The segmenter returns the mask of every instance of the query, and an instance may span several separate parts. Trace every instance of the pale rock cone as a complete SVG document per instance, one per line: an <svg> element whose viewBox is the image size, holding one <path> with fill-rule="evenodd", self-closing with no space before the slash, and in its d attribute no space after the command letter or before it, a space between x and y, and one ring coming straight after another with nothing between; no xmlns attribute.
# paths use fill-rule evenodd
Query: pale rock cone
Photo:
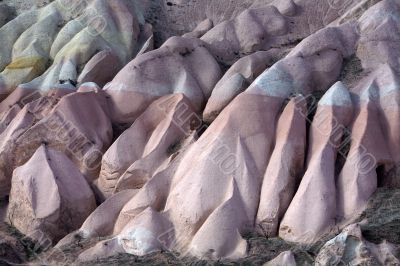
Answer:
<svg viewBox="0 0 400 266"><path fill-rule="evenodd" d="M295 193L302 174L303 174L306 146L306 131L307 103L304 97L298 96L288 103L278 121L276 143L264 177L260 198L260 204L258 208L257 219L257 223L263 233L270 237L277 236L279 223L286 211Z"/></svg>
<svg viewBox="0 0 400 266"><path fill-rule="evenodd" d="M330 88L319 102L317 112L314 118L311 129L309 148L309 156L307 166L307 170L302 179L299 187L282 220L279 230L279 236L287 241L307 244L312 243L324 235L330 232L336 224L336 204L335 165L338 149L341 144L342 138L345 128L352 120L353 109L350 95L346 87L340 81Z"/></svg>

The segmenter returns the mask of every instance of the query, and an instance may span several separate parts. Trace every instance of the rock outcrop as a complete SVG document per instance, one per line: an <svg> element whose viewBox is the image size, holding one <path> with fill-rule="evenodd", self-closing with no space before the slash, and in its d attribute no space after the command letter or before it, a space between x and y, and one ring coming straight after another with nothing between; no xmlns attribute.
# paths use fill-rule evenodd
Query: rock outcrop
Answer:
<svg viewBox="0 0 400 266"><path fill-rule="evenodd" d="M87 181L74 164L63 154L45 146L40 146L28 162L14 171L12 182L12 189L10 195L10 202L7 215L10 223L23 233L35 240L40 240L47 239L51 241L57 241L70 232L78 228L82 223L96 207L94 196Z"/></svg>
<svg viewBox="0 0 400 266"><path fill-rule="evenodd" d="M324 245L316 258L315 265L338 265L342 264L349 265L358 265L362 264L369 265L395 265L400 263L398 256L400 251L399 248L387 242L384 242L378 245L365 241L362 235L360 228L357 224L353 224L344 229L342 233L330 240Z"/></svg>
<svg viewBox="0 0 400 266"><path fill-rule="evenodd" d="M354 264L399 265L398 210L395 200L400 183L399 61L400 0L331 1L287 0L200 1L88 0L27 1L25 5L7 0L0 5L0 211L7 209L8 222L38 242L45 235L63 254L74 253L68 263L100 263L108 257L130 256L136 260L157 254L178 254L183 265L188 263L184 258L241 262L257 257L256 265L294 265L312 261L319 265ZM262 242L272 250L259 257L263 248L256 245ZM37 257L32 264L45 264ZM61 259L52 253L55 265Z"/></svg>
<svg viewBox="0 0 400 266"><path fill-rule="evenodd" d="M264 176L257 216L257 222L262 232L269 237L277 236L279 224L292 200L304 170L304 164L306 148L306 127L307 103L304 97L298 96L290 101L279 118L274 149Z"/></svg>
<svg viewBox="0 0 400 266"><path fill-rule="evenodd" d="M39 146L45 144L66 154L77 166L87 179L90 182L94 180L98 174L102 155L111 143L113 134L111 124L106 112L105 106L106 106L105 100L101 93L89 92L79 92L63 97L58 103L50 101L48 98L41 98L26 105L11 122L2 134L2 138L0 155L1 159L0 168L0 179L2 183L0 187L0 197L6 196L9 191L12 172L15 168L25 163L34 153Z"/></svg>
<svg viewBox="0 0 400 266"><path fill-rule="evenodd" d="M291 266L295 266L297 265L293 254L291 251L287 251L280 254L280 255L271 261L268 262L263 265L265 266L279 266L284 265Z"/></svg>
<svg viewBox="0 0 400 266"><path fill-rule="evenodd" d="M214 88L205 108L203 114L203 120L209 123L211 123L218 115L235 97L246 89L262 72L273 64L277 60L272 51L265 52L261 51L245 57L237 61L218 82Z"/></svg>
<svg viewBox="0 0 400 266"><path fill-rule="evenodd" d="M317 111L312 123L309 144L310 142L307 161L307 169L302 179L297 191L286 212L280 225L279 232L279 236L288 241L309 244L314 242L324 235L330 232L336 226L336 206L335 173L335 162L344 132L351 121L353 113L352 102L347 88L340 81L329 89L319 102Z"/></svg>
<svg viewBox="0 0 400 266"><path fill-rule="evenodd" d="M118 191L130 188L140 188L158 172L163 170L167 166L171 159L182 147L192 131L198 129L201 125L201 120L194 110L189 100L182 94L175 94L162 97L151 104L142 115L135 120L134 124L121 135L113 144L104 155L102 161L102 167L97 185L102 194L106 197ZM122 152L123 156L119 156Z"/></svg>
<svg viewBox="0 0 400 266"><path fill-rule="evenodd" d="M144 26L144 21L139 15L134 3L126 0L121 0L109 2L97 0L93 1L73 1L57 0L42 8L23 13L0 29L1 48L0 69L0 89L1 97L4 98L18 86L37 89L46 90L58 84L67 83L76 85L79 75L86 63L91 63L85 71L84 76L90 69L93 75L94 64L99 68L105 68L109 66L110 60L118 61L112 65L117 70L131 59L141 33L140 28ZM104 51L112 51L115 57L114 59L102 58ZM99 73L94 81L109 81L106 76ZM107 73L111 79L112 71Z"/></svg>
<svg viewBox="0 0 400 266"><path fill-rule="evenodd" d="M166 95L176 93L182 93L190 100L196 111L200 111L204 106L214 87L221 75L220 67L205 46L204 42L194 38L173 37L166 41L160 48L141 55L136 58L127 65L118 74L104 89L106 94L108 94L110 99L110 107L112 120L118 123L132 123L154 100Z"/></svg>

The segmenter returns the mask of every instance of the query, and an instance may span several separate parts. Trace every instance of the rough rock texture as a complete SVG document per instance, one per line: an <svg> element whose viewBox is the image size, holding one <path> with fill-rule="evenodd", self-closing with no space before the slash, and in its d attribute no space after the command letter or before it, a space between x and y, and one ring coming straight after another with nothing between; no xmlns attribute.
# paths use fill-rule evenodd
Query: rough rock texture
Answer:
<svg viewBox="0 0 400 266"><path fill-rule="evenodd" d="M7 215L9 220L18 230L36 240L47 238L52 241L57 241L66 234L79 227L82 223L96 207L94 196L86 180L73 163L62 153L49 149L45 146L40 146L28 162L22 166L15 169L12 181L12 189L10 195L10 202Z"/></svg>
<svg viewBox="0 0 400 266"><path fill-rule="evenodd" d="M108 196L114 192L130 188L141 188L155 173L164 169L171 160L172 156L181 149L189 133L200 125L200 121L189 100L182 94L173 94L161 98L152 103L140 117L136 119L132 126L123 133L113 144L104 155L102 161L102 167L97 185L103 196ZM125 156L119 156L122 152Z"/></svg>
<svg viewBox="0 0 400 266"><path fill-rule="evenodd" d="M218 82L212 91L211 97L208 101L203 114L203 120L209 123L211 123L218 115L235 97L246 89L263 71L269 67L276 61L276 57L272 51L265 52L261 51L242 58L235 63Z"/></svg>
<svg viewBox="0 0 400 266"><path fill-rule="evenodd" d="M266 266L279 266L284 265L291 266L295 266L297 265L294 257L292 252L291 251L287 251L280 254L280 255L271 261L268 262L263 265Z"/></svg>
<svg viewBox="0 0 400 266"><path fill-rule="evenodd" d="M1 48L0 69L0 91L2 99L19 86L45 90L59 83L69 83L75 86L79 74L88 61L92 65L97 63L97 68L107 66L110 60L98 60L100 51L112 50L120 64L124 64L131 59L141 32L140 28L144 25L143 18L139 19L134 2L121 0L111 2L98 0L81 2L75 1L57 0L40 9L31 10L23 13L0 29ZM114 64L114 68L118 68L118 64Z"/></svg>
<svg viewBox="0 0 400 266"><path fill-rule="evenodd" d="M277 136L275 142L275 146L265 173L260 198L260 202L257 215L257 223L264 234L270 237L277 236L279 223L286 211L293 197L303 171L305 157L306 135L306 122L305 118L307 103L303 97L299 96L292 99L285 108L279 119L277 127Z"/></svg>
<svg viewBox="0 0 400 266"><path fill-rule="evenodd" d="M320 0L195 1L85 0L31 1L6 1L0 5L0 207L0 219L7 212L9 221L26 235L39 228L57 242L51 262L60 263L63 250L72 254L67 263L89 264L120 257L144 261L148 258L179 255L166 263L192 261L196 259L259 265L334 265L340 263L379 265L397 265L399 257L397 191L400 186L399 58L400 0ZM34 264L52 264L46 259L36 258ZM70 219L64 219L71 211L77 213ZM20 261L27 262L31 258L22 256ZM96 208L93 194L100 205Z"/></svg>
<svg viewBox="0 0 400 266"><path fill-rule="evenodd" d="M386 242L377 245L364 240L359 225L353 224L344 229L340 234L326 243L322 248L316 258L315 265L338 265L342 264L349 265L396 265L400 263L398 257L400 254L400 248Z"/></svg>
<svg viewBox="0 0 400 266"><path fill-rule="evenodd" d="M108 147L111 143L112 137L112 130L110 121L105 111L105 101L101 93L89 92L79 92L63 97L58 103L50 101L48 98L41 98L26 105L12 121L2 134L1 150L0 155L1 159L0 168L0 179L2 182L0 197L5 197L8 193L13 169L25 163L33 154L40 145L45 144L66 154L74 162L89 182L96 178L100 169L100 163L102 154ZM85 106L85 109L78 107L76 106Z"/></svg>
<svg viewBox="0 0 400 266"><path fill-rule="evenodd" d="M137 57L121 70L115 78L104 88L105 92L109 95L111 114L113 121L121 123L126 123L133 122L148 106L153 101L165 95L175 93L183 93L191 102L197 111L201 110L210 96L213 88L221 76L221 71L219 66L213 57L204 46L204 42L194 38L173 37L168 40L158 49L141 55Z"/></svg>
<svg viewBox="0 0 400 266"><path fill-rule="evenodd" d="M288 241L309 244L315 242L321 236L327 233L335 227L336 209L335 176L335 160L345 127L350 123L353 113L351 98L347 88L339 82L332 86L318 103L318 108L311 127L309 153L307 160L307 170L302 178L301 182L296 193L289 206L280 225L279 232L279 236Z"/></svg>

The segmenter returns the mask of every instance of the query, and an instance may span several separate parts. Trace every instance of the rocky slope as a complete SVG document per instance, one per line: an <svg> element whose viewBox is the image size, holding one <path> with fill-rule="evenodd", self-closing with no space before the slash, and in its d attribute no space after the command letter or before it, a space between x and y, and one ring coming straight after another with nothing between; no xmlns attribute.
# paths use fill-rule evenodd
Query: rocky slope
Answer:
<svg viewBox="0 0 400 266"><path fill-rule="evenodd" d="M0 232L0 260L5 263L100 264L139 262L177 264L226 262L262 265L400 265L400 245L397 226L399 210L395 199L400 189L399 169L400 163L400 91L399 72L400 0L329 1L289 0L227 1L56 0L25 5L15 1L0 2L0 217L6 224ZM26 253L31 240L39 247Z"/></svg>

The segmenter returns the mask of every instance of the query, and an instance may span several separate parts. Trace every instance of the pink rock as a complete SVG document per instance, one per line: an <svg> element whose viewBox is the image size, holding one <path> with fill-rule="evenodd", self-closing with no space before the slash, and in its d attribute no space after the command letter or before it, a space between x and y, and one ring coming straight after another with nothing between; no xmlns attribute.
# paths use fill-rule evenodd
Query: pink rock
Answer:
<svg viewBox="0 0 400 266"><path fill-rule="evenodd" d="M207 43L210 50L217 58L217 59L226 63L232 64L236 58L241 57L238 55L249 54L263 49L268 50L270 42L272 38L287 34L289 28L288 21L273 5L256 9L248 9L244 11L234 19L223 22L217 25L200 38Z"/></svg>
<svg viewBox="0 0 400 266"><path fill-rule="evenodd" d="M184 34L183 37L187 37L200 38L208 31L213 27L213 23L212 20L208 19L205 19L205 20L198 24L195 29L191 32Z"/></svg>
<svg viewBox="0 0 400 266"><path fill-rule="evenodd" d="M90 181L96 178L100 169L100 163L102 155L111 143L113 133L110 121L106 112L104 99L102 93L87 92L89 93L74 93L63 97L50 113L24 133L16 142L16 148L14 152L24 152L29 154L29 147L39 144L46 141L50 147L54 147L66 153L86 177ZM20 160L23 160L23 155Z"/></svg>
<svg viewBox="0 0 400 266"><path fill-rule="evenodd" d="M374 69L383 64L387 64L396 69L400 66L398 60L400 55L398 51L400 47L396 36L399 34L399 22L397 18L400 14L400 4L396 1L383 0L373 6L363 13L359 20L360 36L360 40L357 51L357 55L362 61L363 68L368 69Z"/></svg>
<svg viewBox="0 0 400 266"><path fill-rule="evenodd" d="M318 109L313 121L309 141L309 156L307 160L307 170L302 179L299 187L282 220L279 230L279 236L287 241L307 244L312 243L324 235L330 232L335 225L336 219L335 163L338 149L341 143L341 139L346 126L351 122L353 109L350 95L347 89L341 82L338 82L330 88L318 103Z"/></svg>
<svg viewBox="0 0 400 266"><path fill-rule="evenodd" d="M196 143L191 146L178 168L174 177L172 188L164 209L175 227L176 238L183 250L187 249L194 254L213 258L226 257L236 258L244 255L246 251L245 242L241 236L254 222L257 209L262 178L272 148L275 132L275 120L283 101L282 98L245 93L238 96L221 114ZM222 225L226 230L218 230ZM253 117L251 121L245 117ZM214 238L212 242L205 240ZM237 215L233 218L235 209Z"/></svg>
<svg viewBox="0 0 400 266"><path fill-rule="evenodd" d="M385 241L379 244L375 244L367 241L363 238L359 224L352 224L347 227L337 236L327 242L321 249L315 260L315 265L329 265L338 264L355 265L359 264L378 265L395 265L400 263L399 259L396 257L399 251L399 248L392 244Z"/></svg>
<svg viewBox="0 0 400 266"><path fill-rule="evenodd" d="M304 97L298 96L288 103L279 119L276 134L276 143L266 171L264 177L260 198L260 203L258 208L257 223L260 227L261 231L269 237L273 237L277 236L279 223L286 211L294 195L303 172L306 146L306 131L307 103Z"/></svg>
<svg viewBox="0 0 400 266"><path fill-rule="evenodd" d="M56 241L71 231L77 229L87 217L96 207L94 196L86 180L73 163L63 154L41 145L28 162L14 171L10 196L10 204L8 210L8 219L16 228L33 239L42 241L44 237L52 241Z"/></svg>
<svg viewBox="0 0 400 266"><path fill-rule="evenodd" d="M291 251L285 251L280 254L274 259L264 264L263 266L283 266L281 265L290 266L295 266L297 265L295 260L294 255Z"/></svg>
<svg viewBox="0 0 400 266"><path fill-rule="evenodd" d="M372 82L369 87L365 87L363 94L361 95L359 111L352 126L351 135L351 145L346 162L343 167L337 181L337 197L338 217L347 220L357 217L364 209L368 201L377 188L378 184L376 168L379 164L384 164L391 161L387 140L383 134L379 108L376 104L376 97L378 94L376 83Z"/></svg>
<svg viewBox="0 0 400 266"><path fill-rule="evenodd" d="M148 208L139 215L132 219L130 223L126 225L123 231L117 236L108 240L103 241L79 255L78 261L88 261L106 257L120 253L127 253L139 256L145 255L157 251L162 250L167 244L167 239L163 239L162 234L166 237L165 233L172 228L172 225L161 215L150 208Z"/></svg>
<svg viewBox="0 0 400 266"><path fill-rule="evenodd" d="M183 93L191 102L197 111L203 108L221 74L220 68L215 60L204 46L204 43L197 39L191 39L179 37L173 37L164 43L162 47L156 50L143 54L135 59L122 69L110 84L104 88L107 94L110 96L109 101L110 108L113 121L121 123L131 123L155 100L165 95L175 93Z"/></svg>
<svg viewBox="0 0 400 266"><path fill-rule="evenodd" d="M64 152L74 162L89 181L96 179L100 168L101 156L111 143L112 137L112 127L106 112L103 96L99 93L88 92L90 93L76 93L65 96L57 103L58 100L52 101L47 98L41 98L25 106L12 121L2 134L2 141L0 145L0 179L3 183L0 187L0 197L7 195L9 190L9 184L13 170L28 161L38 147L45 143L55 149Z"/></svg>
<svg viewBox="0 0 400 266"><path fill-rule="evenodd" d="M99 85L94 82L86 82L82 84L81 84L78 89L77 92L93 92L102 94L102 90L99 86Z"/></svg>
<svg viewBox="0 0 400 266"><path fill-rule="evenodd" d="M87 218L80 228L80 229L66 236L57 243L56 248L61 248L72 244L78 240L88 239L96 237L102 237L107 236L112 234L114 225L119 214L124 205L137 193L137 190L125 190L112 196L95 209Z"/></svg>
<svg viewBox="0 0 400 266"><path fill-rule="evenodd" d="M195 140L195 135L193 132L187 139L180 150L171 156L171 161L166 168L158 172L149 180L148 180L135 196L130 199L121 211L114 228L114 233L120 233L129 221L144 210L149 207L155 210L161 211L164 207L167 199L172 187L173 176L177 170L183 158Z"/></svg>
<svg viewBox="0 0 400 266"><path fill-rule="evenodd" d="M344 0L335 1L334 3L327 1L311 2L307 0L279 0L275 1L271 1L269 6L263 1L254 1L251 6L234 18L229 20L225 20L206 33L202 38L208 45L211 52L216 56L218 60L228 65L232 65L238 58L262 50L268 51L273 48L284 49L288 46L292 46L297 40L301 40L323 28L342 15L343 7L350 8L356 5L359 2L351 2Z"/></svg>
<svg viewBox="0 0 400 266"><path fill-rule="evenodd" d="M286 97L293 93L301 93L305 95L309 95L314 91L325 91L336 81L340 74L342 67L343 59L349 57L355 50L355 44L357 39L356 28L354 24L348 23L335 28L328 28L321 30L305 39L283 59L276 63L257 77L255 81L248 88L249 92L255 91L261 93L260 88L268 88L269 94L273 96L281 96ZM346 41L336 41L342 39L347 36ZM329 38L325 37L329 34Z"/></svg>
<svg viewBox="0 0 400 266"><path fill-rule="evenodd" d="M158 171L163 169L169 162L172 155L180 149L185 140L192 131L197 129L201 125L201 121L188 99L182 94L175 94L165 96L153 102L139 118L135 121L133 125L120 136L108 150L103 157L102 162L102 167L97 185L102 194L106 197L117 191L130 188L140 188Z"/></svg>
<svg viewBox="0 0 400 266"><path fill-rule="evenodd" d="M211 123L217 116L238 94L242 92L267 68L273 64L274 60L274 53L269 51L267 52L260 51L245 57L239 60L230 68L216 85L212 92L210 99L208 101L203 114L203 120L209 123Z"/></svg>
<svg viewBox="0 0 400 266"><path fill-rule="evenodd" d="M67 94L74 92L70 87L60 84L53 87L46 91L41 91L36 88L30 88L23 85L19 86L5 99L0 103L0 113L5 111L11 106L17 104L23 106L40 98L46 96L57 96L60 98Z"/></svg>
<svg viewBox="0 0 400 266"><path fill-rule="evenodd" d="M400 85L400 81L399 76L395 69L388 65L384 65L377 69L375 74L376 78L376 83L379 88L379 104L381 108L381 115L384 119L380 118L383 120L384 136L386 138L388 145L387 147L389 152L393 159L394 163L399 164L400 162L400 154L397 152L400 148L400 122L398 119L400 112L400 90L399 92Z"/></svg>
<svg viewBox="0 0 400 266"><path fill-rule="evenodd" d="M276 64L281 69L287 72L295 82L296 86L296 90L301 92L306 95L311 93L316 90L326 91L339 77L342 67L343 60L349 57L354 53L357 40L357 33L356 29L357 25L354 23L347 23L337 27L325 28L313 34L306 38L298 45L282 60Z"/></svg>
<svg viewBox="0 0 400 266"><path fill-rule="evenodd" d="M245 204L236 181L232 178L231 182L226 189L222 203L213 210L195 234L189 246L189 253L198 257L205 257L213 259L223 258L237 259L243 257L247 251L247 241L243 239L241 233L245 232L247 226L251 225L251 221L247 215L249 210ZM177 236L178 241L185 241L179 238L185 237L181 234ZM254 189L250 184L246 184L244 188ZM214 244L206 241L212 237Z"/></svg>
<svg viewBox="0 0 400 266"><path fill-rule="evenodd" d="M16 166L14 164L14 160L11 161L10 158L14 158L16 156L14 152L15 146L15 140L19 138L24 132L34 125L35 121L35 115L31 110L35 108L39 115L43 109L37 110L34 104L36 103L31 103L26 106L13 118L9 124L1 134L0 153L0 157L7 158L0 161L0 166L1 170L0 175L1 184L0 189L0 199L8 195L10 190L12 173ZM30 156L25 157L25 162L21 163L20 166L24 163L32 156L36 149L32 150ZM39 144L36 148L40 146Z"/></svg>
<svg viewBox="0 0 400 266"><path fill-rule="evenodd" d="M128 229L132 232L135 228L137 223L131 221L145 210L161 210L164 206L170 190L172 178L186 150L188 145L183 145L182 149L171 161L167 168L159 172L153 177L139 190L124 190L110 197L91 214L79 230L67 236L56 245L59 247L65 246L76 241L77 238L82 239L87 239L99 236L108 236L115 235L116 237L99 243L96 247L81 254L79 260L88 260L94 257L100 258L120 252L125 252L121 242L117 239L122 239L125 234L121 234L124 229L126 233ZM165 232L161 232L159 236L159 243L165 248L170 248L174 246L174 230L169 225ZM149 214L159 217L163 220L167 218L161 218L160 215L154 213L154 211L150 211ZM147 215L143 215L145 219L152 218ZM193 143L193 135L190 139L189 143ZM137 231L143 231L141 226ZM133 237L127 242L134 241Z"/></svg>
<svg viewBox="0 0 400 266"><path fill-rule="evenodd" d="M103 50L91 58L87 63L76 81L80 84L87 82L94 82L102 87L108 82L112 80L116 74L120 71L123 66L120 61L118 57L110 50Z"/></svg>
<svg viewBox="0 0 400 266"><path fill-rule="evenodd" d="M0 134L5 131L8 126L21 110L21 107L18 105L14 105L9 107L8 111L3 112L1 115L0 126Z"/></svg>
<svg viewBox="0 0 400 266"><path fill-rule="evenodd" d="M212 125L206 131L197 142L191 145L178 161L177 168L168 169L156 175L146 183L136 196L131 199L122 210L115 227L118 234L129 222L146 208L150 206L157 210L173 224L172 244L169 248L180 252L212 258L229 257L234 259L242 256L246 253L247 243L241 236L254 222L259 199L259 192L263 175L269 155L268 151L272 148L275 131L273 126L277 115L283 102L283 98L247 93L240 95L226 108ZM251 126L243 123L245 117L254 117ZM263 108L273 108L276 112L266 112ZM220 230L222 225L227 230ZM212 242L205 239L216 239Z"/></svg>

